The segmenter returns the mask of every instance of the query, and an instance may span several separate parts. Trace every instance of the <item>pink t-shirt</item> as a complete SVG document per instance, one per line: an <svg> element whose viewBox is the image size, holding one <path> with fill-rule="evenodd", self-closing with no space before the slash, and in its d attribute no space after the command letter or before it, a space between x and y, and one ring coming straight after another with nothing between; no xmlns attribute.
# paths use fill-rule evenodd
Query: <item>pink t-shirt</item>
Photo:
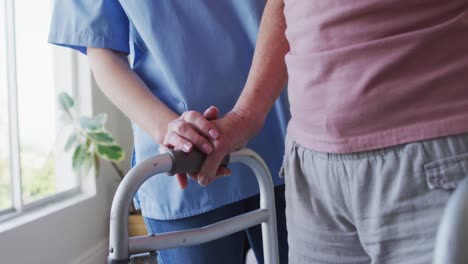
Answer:
<svg viewBox="0 0 468 264"><path fill-rule="evenodd" d="M292 116L288 128L288 135L300 144L312 149L325 152L344 153L368 150L442 136L468 132L468 0L441 1L437 0L315 0L285 0L286 33L291 49L286 58L289 76L289 94Z"/></svg>

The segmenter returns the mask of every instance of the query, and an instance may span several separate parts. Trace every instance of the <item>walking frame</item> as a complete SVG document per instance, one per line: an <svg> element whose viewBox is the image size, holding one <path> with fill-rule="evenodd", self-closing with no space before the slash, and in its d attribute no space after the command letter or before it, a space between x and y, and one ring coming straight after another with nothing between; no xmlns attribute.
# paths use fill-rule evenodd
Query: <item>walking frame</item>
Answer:
<svg viewBox="0 0 468 264"><path fill-rule="evenodd" d="M276 216L273 182L269 171L265 163L258 154L249 149L243 149L232 153L225 161L226 165L230 158L230 163L241 163L247 165L255 174L259 184L260 194L260 205L259 209L199 228L159 234L134 237L128 237L128 212L134 196L139 187L150 177L166 177L163 173L173 174L184 172L195 172L200 168L204 158L198 151L187 154L179 151L173 151L152 157L143 161L129 171L120 184L113 199L110 218L110 232L108 264L139 263L155 263L155 252L159 250L180 247L191 246L211 241L243 230L261 223L264 257L264 263L273 264L279 264Z"/></svg>
<svg viewBox="0 0 468 264"><path fill-rule="evenodd" d="M198 151L187 154L179 151L173 151L152 157L140 163L129 171L120 184L114 197L111 209L110 222L110 232L108 264L147 263L156 263L156 251L170 248L190 246L208 242L243 230L258 224L262 224L262 233L264 257L264 264L279 264L274 188L270 173L265 163L258 154L249 149L242 149L231 154L224 162L226 166L230 158L230 163L241 163L247 165L254 172L259 183L260 195L260 208L256 210L199 228L159 234L134 237L128 237L128 213L135 193L144 182L151 177L166 177L163 173L171 175L182 172L196 172L200 167L204 159ZM451 196L447 204L439 226L435 243L433 264L468 264L468 177L464 178Z"/></svg>

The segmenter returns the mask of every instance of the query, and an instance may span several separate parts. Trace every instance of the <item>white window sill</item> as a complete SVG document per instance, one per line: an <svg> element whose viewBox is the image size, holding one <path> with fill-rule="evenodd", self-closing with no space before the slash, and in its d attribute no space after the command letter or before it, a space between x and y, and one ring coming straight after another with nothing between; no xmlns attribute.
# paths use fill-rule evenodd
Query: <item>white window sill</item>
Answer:
<svg viewBox="0 0 468 264"><path fill-rule="evenodd" d="M93 198L95 194L79 192L78 193L61 201L52 202L43 206L44 207L34 209L30 211L17 214L12 213L11 218L0 223L0 234L6 231L10 231L14 229L29 223L36 221L63 210L76 205Z"/></svg>

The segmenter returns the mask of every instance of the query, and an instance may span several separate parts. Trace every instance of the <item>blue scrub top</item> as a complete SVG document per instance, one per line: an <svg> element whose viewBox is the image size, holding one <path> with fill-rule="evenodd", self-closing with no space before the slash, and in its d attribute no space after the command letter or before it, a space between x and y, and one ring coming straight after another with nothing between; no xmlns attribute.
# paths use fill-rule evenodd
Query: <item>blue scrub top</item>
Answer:
<svg viewBox="0 0 468 264"><path fill-rule="evenodd" d="M142 79L153 93L170 108L180 114L188 109L202 112L211 105L219 107L221 116L231 110L244 87L252 60L259 24L266 0L137 0L56 0L54 9L49 38L50 43L73 48L86 53L86 46L112 49L130 54L132 68ZM233 173L231 177L222 178L203 188L197 182L189 180L189 187L182 191L175 178L162 175L152 178L142 185L138 192L136 203L142 210L144 216L159 219L177 219L199 214L259 193L258 185L252 172L246 166L233 164L229 166ZM284 184L278 175L284 151L284 140L289 113L289 108L285 91L268 115L262 131L250 141L249 147L258 152L269 166L275 185ZM133 123L136 163L158 154L159 147L145 131Z"/></svg>

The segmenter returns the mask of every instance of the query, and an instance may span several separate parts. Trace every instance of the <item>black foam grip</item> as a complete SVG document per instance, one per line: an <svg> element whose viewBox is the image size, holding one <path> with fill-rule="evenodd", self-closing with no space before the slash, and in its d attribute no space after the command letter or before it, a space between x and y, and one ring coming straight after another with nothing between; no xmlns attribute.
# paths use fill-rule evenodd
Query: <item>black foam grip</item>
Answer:
<svg viewBox="0 0 468 264"><path fill-rule="evenodd" d="M206 157L206 155L195 149L192 152L188 153L178 150L169 150L167 153L172 157L173 161L173 168L167 173L172 176L177 173L195 173L199 171ZM229 162L230 157L228 154L223 160L221 164L223 166L227 166Z"/></svg>

